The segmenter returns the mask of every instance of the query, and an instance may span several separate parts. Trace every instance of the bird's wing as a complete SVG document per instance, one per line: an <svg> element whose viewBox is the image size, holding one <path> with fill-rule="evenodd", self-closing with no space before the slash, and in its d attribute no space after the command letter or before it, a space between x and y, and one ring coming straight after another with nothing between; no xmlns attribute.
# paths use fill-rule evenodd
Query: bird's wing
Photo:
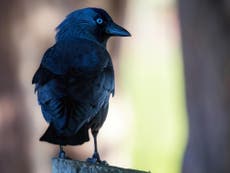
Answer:
<svg viewBox="0 0 230 173"><path fill-rule="evenodd" d="M93 42L81 39L70 42L63 42L57 43L44 54L41 64L34 76L32 83L35 83L39 102L41 106L44 117L47 121L53 124L58 130L62 131L65 129L69 129L68 133L79 130L79 128L94 117L104 104L108 104L110 94L114 92L114 73L112 63L108 52L102 47Z"/></svg>

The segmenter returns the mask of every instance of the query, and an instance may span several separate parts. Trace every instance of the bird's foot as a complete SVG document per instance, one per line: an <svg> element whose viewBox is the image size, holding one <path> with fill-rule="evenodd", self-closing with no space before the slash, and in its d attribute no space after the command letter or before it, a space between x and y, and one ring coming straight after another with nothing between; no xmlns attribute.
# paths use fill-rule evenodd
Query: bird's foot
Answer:
<svg viewBox="0 0 230 173"><path fill-rule="evenodd" d="M64 159L66 159L66 155L64 151L62 150L60 150L59 154L59 158Z"/></svg>
<svg viewBox="0 0 230 173"><path fill-rule="evenodd" d="M98 153L94 153L92 157L93 158L88 158L86 161L92 164L102 164L107 165L109 164L105 161L102 161L100 158L99 154Z"/></svg>
<svg viewBox="0 0 230 173"><path fill-rule="evenodd" d="M100 164L107 165L109 165L107 161L104 160L100 162Z"/></svg>
<svg viewBox="0 0 230 173"><path fill-rule="evenodd" d="M58 157L61 159L63 159L74 160L70 157L66 156L65 152L64 151L60 151Z"/></svg>

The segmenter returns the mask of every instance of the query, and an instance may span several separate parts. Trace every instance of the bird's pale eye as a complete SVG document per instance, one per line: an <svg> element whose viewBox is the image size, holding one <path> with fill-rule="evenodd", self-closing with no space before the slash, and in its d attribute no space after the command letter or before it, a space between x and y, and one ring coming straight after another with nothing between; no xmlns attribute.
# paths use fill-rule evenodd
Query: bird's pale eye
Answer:
<svg viewBox="0 0 230 173"><path fill-rule="evenodd" d="M101 18L97 18L96 21L98 24L102 24L103 23L103 19Z"/></svg>

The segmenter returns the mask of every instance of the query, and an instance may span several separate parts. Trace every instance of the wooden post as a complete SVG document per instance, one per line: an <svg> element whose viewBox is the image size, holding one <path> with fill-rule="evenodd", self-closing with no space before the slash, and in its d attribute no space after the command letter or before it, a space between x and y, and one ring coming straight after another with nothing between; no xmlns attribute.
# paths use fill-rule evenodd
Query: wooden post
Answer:
<svg viewBox="0 0 230 173"><path fill-rule="evenodd" d="M101 164L91 164L87 162L74 160L63 159L57 158L53 158L52 161L52 173L151 173L149 172L136 170L121 168L118 167Z"/></svg>

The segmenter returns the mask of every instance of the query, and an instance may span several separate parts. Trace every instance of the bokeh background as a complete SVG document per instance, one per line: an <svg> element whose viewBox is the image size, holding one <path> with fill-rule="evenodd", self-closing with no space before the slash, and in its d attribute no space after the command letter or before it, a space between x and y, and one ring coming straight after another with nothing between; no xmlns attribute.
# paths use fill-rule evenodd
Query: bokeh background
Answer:
<svg viewBox="0 0 230 173"><path fill-rule="evenodd" d="M57 156L58 146L38 141L48 125L43 118L35 96L31 80L46 49L54 44L55 28L70 11L85 7L98 7L106 9L116 22L126 28L133 36L129 38L111 38L108 45L108 49L111 54L115 69L116 77L116 96L111 99L109 114L107 119L99 134L99 149L102 159L106 160L113 165L138 169L149 170L154 173L177 173L181 172L210 173L214 172L229 173L230 144L229 115L229 77L229 43L230 5L228 0L215 1L183 0L95 0L41 0L37 1L21 0L1 0L0 29L0 167L0 173L51 173L51 158ZM84 160L93 153L93 142L91 141L81 146L66 147L67 154L74 159Z"/></svg>

